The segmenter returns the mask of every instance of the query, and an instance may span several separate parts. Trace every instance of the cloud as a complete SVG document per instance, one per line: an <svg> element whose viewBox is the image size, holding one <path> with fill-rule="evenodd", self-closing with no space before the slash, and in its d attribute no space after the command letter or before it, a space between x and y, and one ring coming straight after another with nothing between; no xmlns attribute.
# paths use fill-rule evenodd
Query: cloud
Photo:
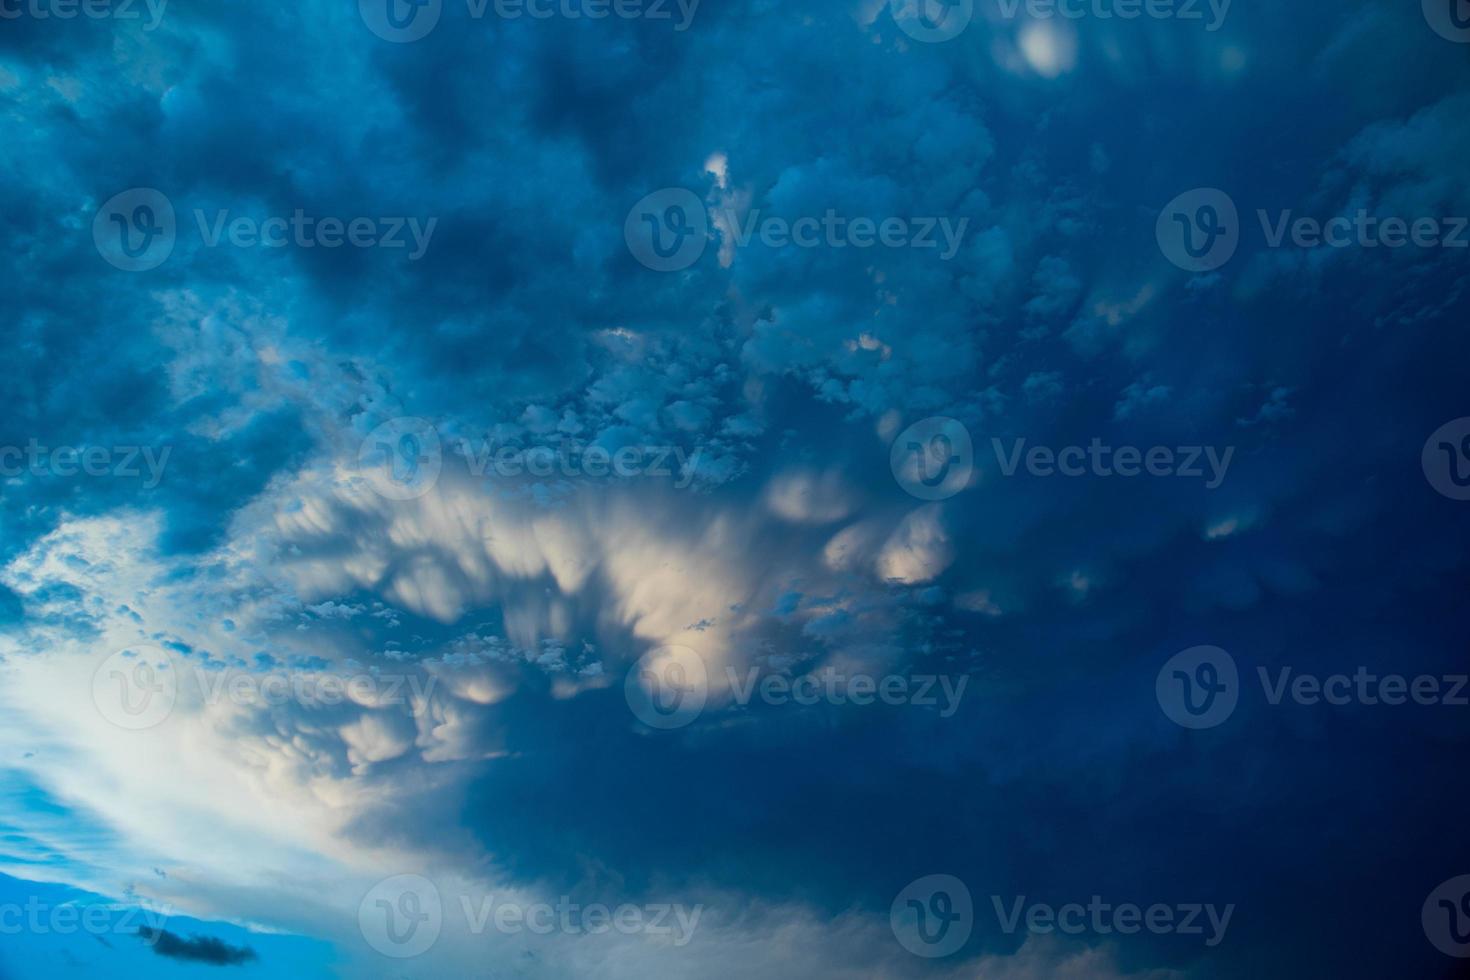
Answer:
<svg viewBox="0 0 1470 980"><path fill-rule="evenodd" d="M153 948L155 953L167 958L218 966L241 965L258 960L255 950L247 946L234 947L216 938L196 936L185 938L168 931L144 926L138 929L138 937Z"/></svg>

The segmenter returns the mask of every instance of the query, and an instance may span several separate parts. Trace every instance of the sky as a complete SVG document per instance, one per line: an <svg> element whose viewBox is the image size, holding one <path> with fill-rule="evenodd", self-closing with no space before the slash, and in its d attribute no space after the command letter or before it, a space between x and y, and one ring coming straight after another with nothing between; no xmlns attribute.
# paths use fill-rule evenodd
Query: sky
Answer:
<svg viewBox="0 0 1470 980"><path fill-rule="evenodd" d="M0 415L0 980L79 977L1141 978L1470 977L1470 842L1465 833L1470 694L1463 620L1470 534L1470 5L1463 0L807 0L299 0L0 0L0 235L8 411Z"/></svg>

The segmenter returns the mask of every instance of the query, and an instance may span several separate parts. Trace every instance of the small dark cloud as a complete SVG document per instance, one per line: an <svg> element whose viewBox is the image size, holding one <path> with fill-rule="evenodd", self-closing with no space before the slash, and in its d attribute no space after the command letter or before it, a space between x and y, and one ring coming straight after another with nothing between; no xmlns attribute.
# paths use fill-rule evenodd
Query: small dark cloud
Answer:
<svg viewBox="0 0 1470 980"><path fill-rule="evenodd" d="M216 938L195 936L186 939L169 931L145 927L139 928L138 936L150 945L157 954L170 958L223 966L244 964L258 959L256 952L248 946L234 947Z"/></svg>

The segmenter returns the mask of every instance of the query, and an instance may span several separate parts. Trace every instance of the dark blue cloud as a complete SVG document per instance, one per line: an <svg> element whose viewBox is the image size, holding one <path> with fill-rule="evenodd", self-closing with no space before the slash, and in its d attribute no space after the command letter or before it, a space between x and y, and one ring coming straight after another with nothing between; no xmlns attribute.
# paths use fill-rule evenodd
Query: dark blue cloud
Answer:
<svg viewBox="0 0 1470 980"><path fill-rule="evenodd" d="M1423 896L1470 865L1462 824L1464 707L1269 704L1258 673L1462 673L1467 505L1434 491L1420 463L1426 437L1466 408L1466 249L1273 246L1271 227L1299 217L1443 218L1470 214L1464 48L1433 33L1416 4L1233 4L1219 31L1174 19L1010 21L987 0L962 35L938 45L911 40L882 3L701 3L686 32L653 20L472 17L455 1L423 40L397 45L373 36L352 4L170 6L160 24L19 19L0 22L4 243L10 410L0 420L0 445L168 449L162 476L61 474L54 463L0 478L0 610L13 663L132 631L211 669L410 664L446 679L421 728L365 726L360 704L230 718L231 743L287 758L262 794L330 779L341 846L397 848L488 879L613 902L704 890L746 906L815 909L837 973L846 914L879 923L905 884L936 871L962 877L976 897L1236 904L1228 940L1210 949L1178 936L1080 937L1122 971L1177 969L1192 977L1452 975L1418 921ZM970 686L953 716L907 707L715 705L685 730L652 732L630 717L622 682L639 655L679 631L717 662L801 670L859 663L893 673L965 675ZM567 440L702 451L688 492L653 481L477 477L451 449L462 439L524 448ZM422 506L354 495L348 479L364 435L396 415L427 418L450 447L441 484ZM212 222L306 216L435 222L423 249L210 246ZM1240 707L1220 728L1190 732L1160 712L1153 683L1169 656L1200 643L1230 650L1245 680ZM737 242L743 223L829 212L961 227L954 250ZM169 894L220 918L321 935L357 955L357 924L202 873L182 859ZM927 416L955 418L973 438L975 479L932 507L894 481L889 443ZM113 268L91 240L97 207L133 186L165 194L179 222L172 255L145 273ZM622 236L633 203L666 186L688 189L707 209L710 239L687 269L658 273L637 261ZM1154 237L1166 201L1198 187L1220 188L1237 208L1238 249L1226 264L1195 275L1174 265ZM1096 444L1200 453L1200 477L1008 474L1010 454ZM947 965L1020 960L1023 935L979 929ZM180 957L223 963L255 946L184 940L161 932ZM114 842L108 888L133 886ZM493 697L453 672L485 669Z"/></svg>

